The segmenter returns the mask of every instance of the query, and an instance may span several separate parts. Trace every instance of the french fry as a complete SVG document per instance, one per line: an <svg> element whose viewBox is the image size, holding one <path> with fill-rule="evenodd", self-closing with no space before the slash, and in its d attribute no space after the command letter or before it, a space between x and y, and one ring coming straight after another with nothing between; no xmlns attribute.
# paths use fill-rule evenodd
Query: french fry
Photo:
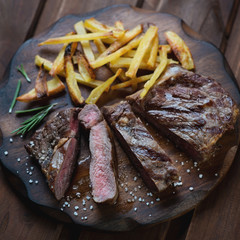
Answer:
<svg viewBox="0 0 240 240"><path fill-rule="evenodd" d="M100 39L107 38L111 36L113 36L113 32L111 30L110 32L106 32L90 33L78 35L78 34L71 36L66 36L55 38L51 38L45 41L38 44L38 46L56 44L61 44L68 43L77 42L85 40L89 40Z"/></svg>
<svg viewBox="0 0 240 240"><path fill-rule="evenodd" d="M66 47L65 54L65 65L66 77L66 81L69 93L71 97L71 98L75 105L82 105L84 102L84 100L81 94L81 92L77 84L77 80L76 79L74 70L71 58L71 44L70 44Z"/></svg>
<svg viewBox="0 0 240 240"><path fill-rule="evenodd" d="M101 54L99 58L105 57L109 55L117 50L124 45L130 41L135 37L141 33L143 29L142 25L137 25L137 26L129 31L127 31L123 37L118 40L117 40L113 43Z"/></svg>
<svg viewBox="0 0 240 240"><path fill-rule="evenodd" d="M93 78L90 82L86 82L80 74L75 72L75 75L77 82L81 84L89 87L94 88L101 85L103 82L99 80L93 80ZM35 58L35 65L39 66L39 67L43 64L45 70L49 71L52 67L52 62L46 59L41 57L38 55L36 55ZM60 76L65 77L65 71L63 71L59 73Z"/></svg>
<svg viewBox="0 0 240 240"><path fill-rule="evenodd" d="M155 26L150 26L150 27L145 34L138 46L136 53L130 66L127 72L126 71L126 76L130 77L131 78L136 78L136 74L140 65L141 62L152 40L156 35L158 30L159 29Z"/></svg>
<svg viewBox="0 0 240 240"><path fill-rule="evenodd" d="M95 59L90 43L88 40L82 40L84 41L80 41L82 48L86 58L87 58L88 62L94 61ZM81 21L77 23L74 25L75 31L76 29L77 34L85 34L87 33L84 27L83 21Z"/></svg>
<svg viewBox="0 0 240 240"><path fill-rule="evenodd" d="M97 48L100 53L104 52L106 49L106 48L102 41L100 40L102 39L97 39L95 40L94 41L94 42ZM126 81L129 79L126 76L124 71L122 71L119 76L119 79L122 81ZM111 64L108 63L109 67L113 73L116 73L118 69L119 68L115 68L110 66Z"/></svg>
<svg viewBox="0 0 240 240"><path fill-rule="evenodd" d="M65 87L61 80L55 75L54 78L48 81L47 80L48 96L52 96L57 94L61 92L65 89ZM22 102L26 102L26 103L38 100L40 99L37 97L37 93L34 87L33 89L29 91L29 92L18 97L17 100Z"/></svg>
<svg viewBox="0 0 240 240"><path fill-rule="evenodd" d="M147 81L148 80L152 77L153 74L147 74L149 75L144 75L137 78L126 81L122 83L117 84L112 86L111 89L114 90L123 88L128 87L134 84L136 84Z"/></svg>
<svg viewBox="0 0 240 240"><path fill-rule="evenodd" d="M85 28L92 32L107 32L112 31L113 33L113 37L117 38L121 38L124 34L124 31L115 27L112 27L104 24L100 22L94 18L92 18L85 20L84 23Z"/></svg>
<svg viewBox="0 0 240 240"><path fill-rule="evenodd" d="M174 53L182 65L182 67L188 70L191 70L195 68L194 63L191 52L190 51L186 44L181 37L176 34L177 33L170 31L168 31L164 33L165 36L167 41L171 47Z"/></svg>
<svg viewBox="0 0 240 240"><path fill-rule="evenodd" d="M82 76L85 81L89 82L93 79L95 79L95 75L88 62L84 56L85 55L83 55L78 52L76 57L77 57L78 68L79 72Z"/></svg>
<svg viewBox="0 0 240 240"><path fill-rule="evenodd" d="M141 40L142 38L143 37L139 37L137 38L136 38L131 41L125 46L119 49L113 53L103 58L100 58L100 57L93 62L89 64L92 66L90 67L95 68L100 67L107 63L115 60L124 54L128 51L137 46Z"/></svg>
<svg viewBox="0 0 240 240"><path fill-rule="evenodd" d="M113 68L129 68L132 63L133 59L134 58L120 57L110 63L110 67ZM141 60L139 67L139 69L149 70L153 70L155 69L157 65L153 66L155 67L151 67L146 63L148 62L142 61Z"/></svg>
<svg viewBox="0 0 240 240"><path fill-rule="evenodd" d="M124 31L125 30L122 22L121 21L117 21L116 20L115 25L116 28Z"/></svg>
<svg viewBox="0 0 240 240"><path fill-rule="evenodd" d="M47 84L47 80L46 71L44 70L42 65L41 65L39 70L37 78L36 77L35 88L36 94L38 99L49 96Z"/></svg>
<svg viewBox="0 0 240 240"><path fill-rule="evenodd" d="M151 50L150 51L150 55L147 63L150 67L154 67L155 66L158 52L158 46L159 42L158 35L157 33L152 42Z"/></svg>
<svg viewBox="0 0 240 240"><path fill-rule="evenodd" d="M148 92L150 88L154 85L156 81L160 76L162 72L163 72L166 67L168 62L167 55L167 48L163 46L162 46L160 50L159 49L159 53L161 60L159 64L155 70L152 76L149 81L147 81L144 85L144 87L141 93L140 92L140 97L142 98L146 97L145 96Z"/></svg>
<svg viewBox="0 0 240 240"><path fill-rule="evenodd" d="M67 45L68 44L64 44L64 46L63 46L58 54L58 55L54 61L51 69L49 72L50 75L53 76L60 73L60 72L64 70L64 57L65 49ZM65 35L68 36L75 34L74 32L71 32L69 33Z"/></svg>
<svg viewBox="0 0 240 240"><path fill-rule="evenodd" d="M109 88L111 85L119 75L121 73L122 69L118 69L118 70L115 75L111 77L107 80L101 85L92 90L90 94L86 100L86 103L91 104L95 104L101 96L106 89L110 89Z"/></svg>

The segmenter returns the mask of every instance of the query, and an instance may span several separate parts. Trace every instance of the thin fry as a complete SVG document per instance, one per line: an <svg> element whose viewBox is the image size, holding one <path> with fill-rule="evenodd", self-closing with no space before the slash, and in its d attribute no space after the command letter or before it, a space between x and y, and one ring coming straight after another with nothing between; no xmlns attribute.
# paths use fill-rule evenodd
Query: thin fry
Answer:
<svg viewBox="0 0 240 240"><path fill-rule="evenodd" d="M171 47L174 53L184 68L188 70L191 70L195 68L194 63L191 52L190 51L186 44L181 37L174 32L170 31L168 31L164 33L167 41Z"/></svg>
<svg viewBox="0 0 240 240"><path fill-rule="evenodd" d="M95 75L84 55L83 55L79 53L77 53L77 60L79 73L80 73L85 81L89 82L96 77L95 76Z"/></svg>
<svg viewBox="0 0 240 240"><path fill-rule="evenodd" d="M153 74L148 74L150 75L144 75L140 77L126 81L127 82L120 83L112 86L111 89L114 90L123 88L131 86L133 84L135 84L147 81L148 80L152 77Z"/></svg>
<svg viewBox="0 0 240 240"><path fill-rule="evenodd" d="M93 67L91 68L96 68L102 66L107 63L113 61L118 58L124 54L128 51L137 46L141 40L142 38L140 37L138 38L136 38L131 41L125 46L119 49L115 52L103 58L98 58L93 62L89 64Z"/></svg>
<svg viewBox="0 0 240 240"><path fill-rule="evenodd" d="M88 62L91 62L95 60L95 58L89 41L87 40L82 40L84 41L80 41L82 48L86 58L87 58ZM83 21L81 21L77 23L74 25L75 31L76 29L77 34L85 34L87 33L84 27L84 25Z"/></svg>
<svg viewBox="0 0 240 240"><path fill-rule="evenodd" d="M61 80L55 75L54 78L48 81L47 80L48 96L52 96L57 94L61 92L65 89L65 87ZM34 87L33 89L29 91L29 92L18 97L17 100L23 102L30 102L35 101L40 99L37 97L37 93Z"/></svg>
<svg viewBox="0 0 240 240"><path fill-rule="evenodd" d="M107 37L113 36L113 34L111 30L110 32L106 32L90 33L78 35L78 34L71 36L66 36L55 38L51 38L45 41L38 44L38 46L54 44L61 44L74 42L78 42L84 40L92 40L100 38L100 39L105 38L109 38Z"/></svg>
<svg viewBox="0 0 240 240"><path fill-rule="evenodd" d="M84 103L84 99L81 94L81 92L78 86L74 70L71 58L71 44L70 44L66 47L65 54L65 65L66 77L66 81L69 93L71 97L71 98L75 105L81 105Z"/></svg>
<svg viewBox="0 0 240 240"><path fill-rule="evenodd" d="M111 62L110 65L111 68L129 68L133 61L133 58L121 57L119 57L119 58ZM155 67L151 67L146 63L148 62L142 61L141 62L139 66L139 69L149 70L153 70L155 69L157 65L153 66Z"/></svg>
<svg viewBox="0 0 240 240"><path fill-rule="evenodd" d="M135 78L139 67L142 60L153 38L156 36L158 29L156 26L150 26L150 27L145 34L138 46L136 53L130 66L127 72L126 71L126 76L127 76L131 78Z"/></svg>
<svg viewBox="0 0 240 240"><path fill-rule="evenodd" d="M105 90L109 88L110 86L115 80L119 75L121 73L122 69L118 69L118 70L115 75L111 77L100 86L99 86L96 88L92 90L90 94L86 100L86 103L91 104L95 104L101 96Z"/></svg>
<svg viewBox="0 0 240 240"><path fill-rule="evenodd" d="M144 87L140 95L141 98L144 98L147 93L151 87L155 84L156 80L160 77L161 73L163 72L166 67L168 62L167 57L167 51L166 47L162 46L159 53L161 60L160 64L158 65L153 74L153 75L149 81L145 83Z"/></svg>
<svg viewBox="0 0 240 240"><path fill-rule="evenodd" d="M152 42L151 50L150 51L150 55L147 63L150 67L154 67L156 63L156 60L158 52L158 47L159 41L157 33Z"/></svg>
<svg viewBox="0 0 240 240"><path fill-rule="evenodd" d="M60 72L64 70L64 57L65 49L67 45L68 44L64 44L54 61L51 69L49 72L50 75L53 76L60 73ZM74 32L71 32L69 33L65 35L68 36L75 34Z"/></svg>

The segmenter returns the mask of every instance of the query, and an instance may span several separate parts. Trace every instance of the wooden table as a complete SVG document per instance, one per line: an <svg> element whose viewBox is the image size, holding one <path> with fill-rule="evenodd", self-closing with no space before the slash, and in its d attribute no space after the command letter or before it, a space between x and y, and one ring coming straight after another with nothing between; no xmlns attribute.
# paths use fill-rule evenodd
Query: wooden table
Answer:
<svg viewBox="0 0 240 240"><path fill-rule="evenodd" d="M64 224L52 219L33 208L21 197L12 189L0 168L0 239L87 239L91 240L96 239L183 239L191 240L196 239L240 239L240 210L239 206L240 200L240 165L239 152L228 174L221 184L194 210L174 220L146 228L124 233L114 233L98 232L82 229L78 226ZM226 58L239 84L240 84L240 13L239 0L133 0L118 0L114 1L108 0L83 0L79 1L73 0L64 1L56 0L37 0L33 1L27 0L0 0L0 80L3 77L11 58L20 45L26 40L41 32L64 15L84 13L115 4L127 3L139 8L161 12L167 12L179 16L194 30L203 36L207 40L218 46Z"/></svg>

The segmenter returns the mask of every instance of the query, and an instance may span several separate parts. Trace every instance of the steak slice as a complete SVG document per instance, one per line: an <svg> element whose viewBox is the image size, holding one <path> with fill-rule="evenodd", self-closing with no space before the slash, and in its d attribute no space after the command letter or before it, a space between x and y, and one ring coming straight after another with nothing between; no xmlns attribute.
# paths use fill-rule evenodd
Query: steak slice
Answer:
<svg viewBox="0 0 240 240"><path fill-rule="evenodd" d="M238 109L233 100L220 84L211 78L202 76L186 70L177 65L170 65L157 83L148 93L144 99L140 99L139 95L141 90L127 98L131 104L134 111L138 113L174 142L177 146L188 154L192 159L197 160L206 161L214 155L216 148L216 143L226 131L233 129L238 113Z"/></svg>
<svg viewBox="0 0 240 240"><path fill-rule="evenodd" d="M172 161L166 154L146 128L139 118L136 117L132 111L130 105L125 101L123 101L114 105L103 108L103 112L104 116L115 132L118 139L126 152L135 166L139 171L143 179L148 186L152 191L159 192L165 190L177 177L177 172L176 168L172 165Z"/></svg>
<svg viewBox="0 0 240 240"><path fill-rule="evenodd" d="M69 185L76 161L78 150L77 141L78 143L79 127L79 122L77 117L80 110L79 108L69 108L59 112L49 120L46 123L42 129L36 131L31 140L25 147L28 153L37 160L41 167L41 169L48 181L48 185L54 194L57 200L60 200L64 195Z"/></svg>
<svg viewBox="0 0 240 240"><path fill-rule="evenodd" d="M115 167L116 163L115 149L113 141L110 130L100 111L96 105L85 105L85 106L79 114L79 119L81 123L86 129L90 130L89 139L89 146L91 155L90 168L90 179L92 187L92 192L93 198L96 203L114 203L118 197L118 193Z"/></svg>

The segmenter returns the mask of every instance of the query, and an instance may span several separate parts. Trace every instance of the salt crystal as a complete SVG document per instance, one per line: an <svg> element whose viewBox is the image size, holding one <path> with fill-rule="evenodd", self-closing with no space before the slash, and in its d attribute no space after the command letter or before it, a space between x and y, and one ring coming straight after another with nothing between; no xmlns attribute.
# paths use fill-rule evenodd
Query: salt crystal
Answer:
<svg viewBox="0 0 240 240"><path fill-rule="evenodd" d="M32 184L33 182L32 178L31 180L30 178L29 183Z"/></svg>
<svg viewBox="0 0 240 240"><path fill-rule="evenodd" d="M137 207L135 207L134 209L135 213L137 211Z"/></svg>
<svg viewBox="0 0 240 240"><path fill-rule="evenodd" d="M78 214L75 210L74 215L77 216L78 216Z"/></svg>
<svg viewBox="0 0 240 240"><path fill-rule="evenodd" d="M76 211L77 210L79 209L79 206L76 206L74 207Z"/></svg>
<svg viewBox="0 0 240 240"><path fill-rule="evenodd" d="M193 187L189 187L189 190L192 191L195 189Z"/></svg>
<svg viewBox="0 0 240 240"><path fill-rule="evenodd" d="M6 157L8 155L8 151L5 151L4 154Z"/></svg>
<svg viewBox="0 0 240 240"><path fill-rule="evenodd" d="M199 178L202 179L203 178L203 174L199 174Z"/></svg>
<svg viewBox="0 0 240 240"><path fill-rule="evenodd" d="M11 138L9 140L11 144L13 141L13 139Z"/></svg>

